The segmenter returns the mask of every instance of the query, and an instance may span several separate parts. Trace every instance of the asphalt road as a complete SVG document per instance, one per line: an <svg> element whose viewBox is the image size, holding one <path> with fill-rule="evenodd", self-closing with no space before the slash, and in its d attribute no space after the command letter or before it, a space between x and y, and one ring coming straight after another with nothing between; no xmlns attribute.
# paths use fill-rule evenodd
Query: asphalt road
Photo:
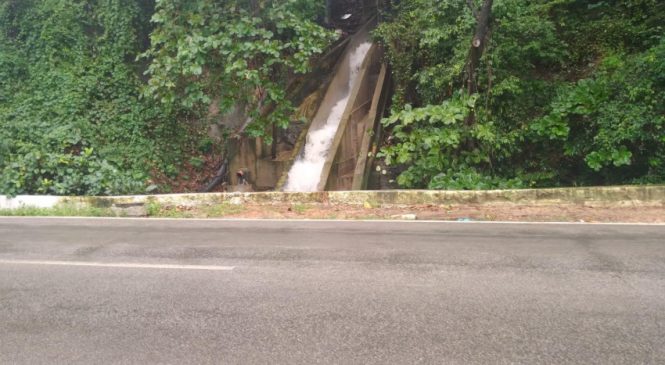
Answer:
<svg viewBox="0 0 665 365"><path fill-rule="evenodd" d="M353 364L506 364L650 364L665 364L665 226L374 222L210 221L0 218L0 363L38 364L113 363L309 364L318 363Z"/></svg>

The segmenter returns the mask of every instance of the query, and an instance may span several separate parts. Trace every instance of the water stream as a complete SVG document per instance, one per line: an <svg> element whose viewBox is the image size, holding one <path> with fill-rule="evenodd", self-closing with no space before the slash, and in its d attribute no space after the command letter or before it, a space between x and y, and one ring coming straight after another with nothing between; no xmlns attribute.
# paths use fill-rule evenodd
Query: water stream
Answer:
<svg viewBox="0 0 665 365"><path fill-rule="evenodd" d="M325 109L324 104L317 113L317 117L322 113L326 113L327 117L323 126L312 125L306 137L304 152L294 163L289 172L284 191L295 191L300 192L317 191L323 168L329 152L332 142L347 106L351 92L357 80L360 68L371 46L371 42L365 42L358 45L345 59L348 69L348 81L336 90L329 90L328 93L335 92L338 98L332 106Z"/></svg>

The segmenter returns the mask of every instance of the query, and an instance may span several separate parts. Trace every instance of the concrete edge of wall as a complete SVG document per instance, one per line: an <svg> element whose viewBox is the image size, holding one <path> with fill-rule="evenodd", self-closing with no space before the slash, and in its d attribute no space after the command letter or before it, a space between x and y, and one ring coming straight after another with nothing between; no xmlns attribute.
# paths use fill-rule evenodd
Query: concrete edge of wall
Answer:
<svg viewBox="0 0 665 365"><path fill-rule="evenodd" d="M428 205L449 206L475 204L505 204L547 206L569 204L600 207L647 206L665 207L665 184L655 186L624 186L507 190L467 191L401 190L361 191L338 191L303 193L283 192L213 193L95 197L19 196L11 198L0 196L0 209L16 209L22 207L52 208L60 204L73 204L94 207L120 208L146 204L152 202L164 205L174 205L193 206L225 203L236 204L281 204L288 203L301 204L370 205L374 207L391 206Z"/></svg>

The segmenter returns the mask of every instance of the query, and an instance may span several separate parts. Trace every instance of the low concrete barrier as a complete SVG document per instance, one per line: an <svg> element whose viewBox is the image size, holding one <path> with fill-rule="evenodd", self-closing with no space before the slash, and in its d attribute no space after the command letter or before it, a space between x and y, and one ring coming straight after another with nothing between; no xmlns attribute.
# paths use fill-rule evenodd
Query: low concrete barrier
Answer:
<svg viewBox="0 0 665 365"><path fill-rule="evenodd" d="M0 195L0 209L15 209L23 207L47 208L51 208L55 206L62 201L62 197L54 196L18 196L11 198L6 196Z"/></svg>
<svg viewBox="0 0 665 365"><path fill-rule="evenodd" d="M153 202L162 205L171 205L194 206L226 203L238 205L247 204L276 204L293 203L304 204L369 205L377 207L420 205L441 205L449 206L475 204L505 204L547 206L572 204L577 205L606 207L639 206L665 207L665 185L656 186L624 186L509 190L467 191L401 190L369 191L339 191L304 193L282 192L216 193L120 196L104 197L19 196L12 198L0 196L0 209L13 209L24 207L50 208L62 204L72 204L83 207L109 208L115 210Z"/></svg>

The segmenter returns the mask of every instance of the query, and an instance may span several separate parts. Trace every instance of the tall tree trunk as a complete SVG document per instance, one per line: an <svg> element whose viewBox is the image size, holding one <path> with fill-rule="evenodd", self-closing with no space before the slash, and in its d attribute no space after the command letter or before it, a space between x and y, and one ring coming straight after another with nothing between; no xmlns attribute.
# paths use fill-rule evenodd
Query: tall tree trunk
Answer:
<svg viewBox="0 0 665 365"><path fill-rule="evenodd" d="M493 0L484 0L483 4L479 12L474 11L474 15L476 15L477 23L471 45L470 51L467 88L469 95L473 94L477 92L477 69L485 47L486 39L490 24L491 12ZM472 112L467 120L467 124L471 125L475 123L475 113Z"/></svg>
<svg viewBox="0 0 665 365"><path fill-rule="evenodd" d="M470 53L468 90L470 95L477 91L477 68L485 46L487 34L489 30L491 11L493 0L485 0L477 16L477 24L471 46Z"/></svg>

